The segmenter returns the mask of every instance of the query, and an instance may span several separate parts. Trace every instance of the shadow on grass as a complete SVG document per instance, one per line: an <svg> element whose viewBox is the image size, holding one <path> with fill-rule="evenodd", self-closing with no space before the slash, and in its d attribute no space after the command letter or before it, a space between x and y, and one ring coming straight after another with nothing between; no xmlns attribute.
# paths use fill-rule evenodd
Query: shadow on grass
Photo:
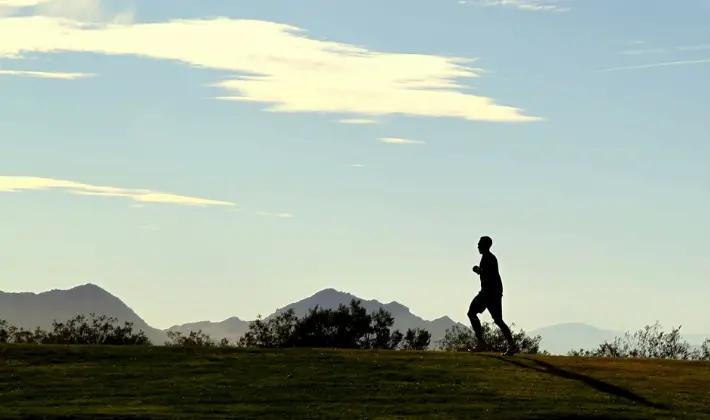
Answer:
<svg viewBox="0 0 710 420"><path fill-rule="evenodd" d="M627 399L646 406L657 409L668 410L670 407L652 402L641 396L621 387L601 381L585 375L565 370L546 362L532 358L523 357L523 359L534 363L536 366L526 364L513 359L505 358L500 356L484 355L480 355L482 356L496 359L522 368L536 371L567 379L579 381L592 388L596 389L597 391Z"/></svg>
<svg viewBox="0 0 710 420"><path fill-rule="evenodd" d="M560 414L558 415L553 414L536 417L531 417L526 420L619 420L618 416L605 415L587 414L572 415L568 414Z"/></svg>

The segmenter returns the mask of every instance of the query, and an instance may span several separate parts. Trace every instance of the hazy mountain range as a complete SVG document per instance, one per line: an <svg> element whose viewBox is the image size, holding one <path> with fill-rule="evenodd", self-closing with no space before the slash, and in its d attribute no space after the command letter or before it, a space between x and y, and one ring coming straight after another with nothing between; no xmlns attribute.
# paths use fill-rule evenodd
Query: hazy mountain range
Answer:
<svg viewBox="0 0 710 420"><path fill-rule="evenodd" d="M174 326L165 331L150 326L124 302L100 287L92 284L87 284L67 290L55 290L39 293L14 293L0 292L0 317L13 325L32 329L38 326L44 329L50 328L53 320L63 321L80 314L96 313L115 317L122 321L133 322L136 329L143 330L153 343L162 345L167 339L167 330L186 332L201 330L216 339L227 338L231 341L238 340L248 329L249 321L233 317L220 322L202 321ZM529 335L539 335L543 337L542 348L548 350L554 354L563 354L572 349L593 349L603 342L612 340L624 332L600 329L583 323L565 323L529 331ZM433 320L426 320L414 314L404 305L398 302L382 303L376 300L361 299L363 306L370 312L381 307L390 312L395 318L395 327L404 332L409 328L424 328L432 333L432 341L441 339L447 329L455 325L463 325L446 316ZM298 316L303 316L310 309L317 305L323 308L336 308L341 304L347 304L353 299L360 299L354 295L332 289L325 289L303 300L289 304L269 315L267 319L292 308ZM706 337L701 335L683 335L688 342L696 345L702 343Z"/></svg>

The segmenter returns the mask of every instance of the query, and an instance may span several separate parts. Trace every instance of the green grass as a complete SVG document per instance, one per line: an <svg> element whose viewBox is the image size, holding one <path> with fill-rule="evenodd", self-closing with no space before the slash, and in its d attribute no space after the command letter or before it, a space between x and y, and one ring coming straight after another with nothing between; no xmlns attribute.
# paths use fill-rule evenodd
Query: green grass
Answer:
<svg viewBox="0 0 710 420"><path fill-rule="evenodd" d="M86 419L103 418L126 419L289 419L548 419L710 419L710 363L649 360L622 360L521 356L502 358L495 355L459 354L432 352L390 352L287 349L268 351L186 349L88 346L0 346L0 419Z"/></svg>

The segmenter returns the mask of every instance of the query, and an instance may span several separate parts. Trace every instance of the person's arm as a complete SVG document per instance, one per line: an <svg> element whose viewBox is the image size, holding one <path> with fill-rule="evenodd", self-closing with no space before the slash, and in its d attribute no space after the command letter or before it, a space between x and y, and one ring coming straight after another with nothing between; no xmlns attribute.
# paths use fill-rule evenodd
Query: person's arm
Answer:
<svg viewBox="0 0 710 420"><path fill-rule="evenodd" d="M480 264L481 266L477 266L473 267L473 271L480 276L484 276L484 272L487 276L491 270L491 265L495 271L496 265L494 260L484 255L481 260Z"/></svg>
<svg viewBox="0 0 710 420"><path fill-rule="evenodd" d="M473 268L473 272L480 276L483 270L482 269L483 266L487 264L485 264L485 258L482 258L480 262L481 267L477 266L474 266Z"/></svg>

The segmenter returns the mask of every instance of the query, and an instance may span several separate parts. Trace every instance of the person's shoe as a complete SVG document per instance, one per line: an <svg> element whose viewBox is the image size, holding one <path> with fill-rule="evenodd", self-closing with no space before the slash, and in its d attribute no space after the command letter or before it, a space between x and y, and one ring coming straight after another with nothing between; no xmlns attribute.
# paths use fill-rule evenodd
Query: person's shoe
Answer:
<svg viewBox="0 0 710 420"><path fill-rule="evenodd" d="M509 346L507 350L501 355L504 356L511 356L515 355L518 351L518 350L517 346Z"/></svg>

